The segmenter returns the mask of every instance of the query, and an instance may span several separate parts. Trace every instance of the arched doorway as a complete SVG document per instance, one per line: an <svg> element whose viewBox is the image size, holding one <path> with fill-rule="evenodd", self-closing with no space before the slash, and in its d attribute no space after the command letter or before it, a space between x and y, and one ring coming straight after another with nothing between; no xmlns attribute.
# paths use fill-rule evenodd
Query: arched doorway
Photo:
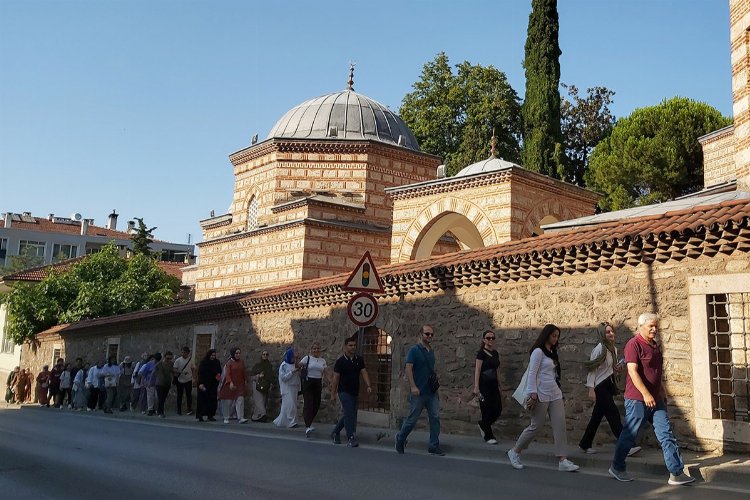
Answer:
<svg viewBox="0 0 750 500"><path fill-rule="evenodd" d="M446 212L434 219L422 232L417 239L414 248L412 256L413 260L425 259L434 254L435 247L439 243L441 239L447 235L457 243L460 250L466 249L481 248L485 246L483 239L478 229L468 218L461 214L454 212Z"/></svg>

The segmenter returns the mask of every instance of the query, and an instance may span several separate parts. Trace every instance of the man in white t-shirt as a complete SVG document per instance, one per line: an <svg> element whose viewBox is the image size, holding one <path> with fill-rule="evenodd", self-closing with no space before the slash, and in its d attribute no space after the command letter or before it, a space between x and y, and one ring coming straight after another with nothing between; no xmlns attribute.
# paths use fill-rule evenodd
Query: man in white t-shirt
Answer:
<svg viewBox="0 0 750 500"><path fill-rule="evenodd" d="M193 380L192 357L190 349L186 346L181 349L181 356L174 361L173 368L173 372L176 378L177 394L177 414L181 416L183 392L185 394L187 410L186 415L193 415L192 404L192 392Z"/></svg>

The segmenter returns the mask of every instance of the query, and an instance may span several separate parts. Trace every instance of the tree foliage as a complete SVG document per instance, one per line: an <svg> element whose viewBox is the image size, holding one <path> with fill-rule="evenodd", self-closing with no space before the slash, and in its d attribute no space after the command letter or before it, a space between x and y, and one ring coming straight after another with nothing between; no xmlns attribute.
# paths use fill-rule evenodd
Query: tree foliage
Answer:
<svg viewBox="0 0 750 500"><path fill-rule="evenodd" d="M581 186L585 184L585 173L588 169L589 159L594 147L605 138L609 136L615 123L615 118L609 109L614 92L604 87L597 86L586 90L586 96L581 96L576 85L563 85L569 96L563 100L561 110L562 117L561 128L564 139L566 160L562 179Z"/></svg>
<svg viewBox="0 0 750 500"><path fill-rule="evenodd" d="M696 138L730 124L731 120L721 115L719 111L707 104L676 96L655 106L637 109L629 116L617 121L610 136L598 144L592 154L586 180L588 186L605 194L599 205L603 210L615 210L665 201L701 189L703 183L702 150Z"/></svg>
<svg viewBox="0 0 750 500"><path fill-rule="evenodd" d="M36 334L57 324L108 316L169 305L175 303L180 284L178 279L165 273L152 258L142 254L137 254L127 260L119 256L115 243L110 243L99 252L86 257L65 272L52 272L39 283L20 283L13 286L13 290L2 298L7 305L7 334L18 344L31 339Z"/></svg>
<svg viewBox="0 0 750 500"><path fill-rule="evenodd" d="M43 257L39 256L32 252L30 248L26 247L19 255L6 255L6 263L4 266L0 266L0 276L3 276L31 268L43 265L44 261Z"/></svg>
<svg viewBox="0 0 750 500"><path fill-rule="evenodd" d="M157 229L157 227L147 228L142 218L134 218L138 222L138 226L135 230L135 232L131 237L131 241L133 241L133 253L136 255L143 255L147 256L151 255L150 245L153 241L153 231Z"/></svg>
<svg viewBox="0 0 750 500"><path fill-rule="evenodd" d="M494 129L497 140L497 151L499 155L512 161L519 161L520 152L519 143L521 132L520 103L518 96L508 82L505 73L491 66L473 65L467 61L457 64L455 75L445 53L439 53L434 60L425 64L419 81L413 84L414 91L405 96L399 113L419 142L422 150L442 157L450 176L469 164L489 157L490 140Z"/></svg>
<svg viewBox="0 0 750 500"><path fill-rule="evenodd" d="M532 11L529 17L524 64L526 79L526 89L522 108L524 144L522 158L522 163L525 168L558 178L564 173L564 158L560 110L561 106L559 89L560 71L559 57L561 53L558 40L559 24L556 0L532 0Z"/></svg>

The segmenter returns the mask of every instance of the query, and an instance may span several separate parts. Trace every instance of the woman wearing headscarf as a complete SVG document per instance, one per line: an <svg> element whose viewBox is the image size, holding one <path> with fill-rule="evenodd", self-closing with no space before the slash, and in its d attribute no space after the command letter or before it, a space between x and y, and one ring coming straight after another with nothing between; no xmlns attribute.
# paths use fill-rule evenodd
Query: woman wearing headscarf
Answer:
<svg viewBox="0 0 750 500"><path fill-rule="evenodd" d="M36 382L36 394L38 403L42 406L49 407L49 384L51 376L48 365L44 365L41 372L37 375Z"/></svg>
<svg viewBox="0 0 750 500"><path fill-rule="evenodd" d="M14 370L9 373L6 383L6 390L5 399L6 403L10 403L14 402L15 393L15 389L18 379L20 371L20 367L16 366Z"/></svg>
<svg viewBox="0 0 750 500"><path fill-rule="evenodd" d="M561 367L558 355L558 346L560 334L559 328L552 324L547 324L542 330L530 349L530 356L525 393L529 400L527 407L531 413L531 421L519 437L514 447L506 452L514 469L525 468L520 459L521 452L526 449L534 438L538 430L544 424L548 414L553 433L555 453L559 460L558 470L568 472L576 471L580 468L567 458L567 446L564 402L560 383L561 377Z"/></svg>
<svg viewBox="0 0 750 500"><path fill-rule="evenodd" d="M278 376L282 401L279 415L273 422L275 426L293 428L298 426L296 419L297 413L297 399L301 386L299 370L300 366L298 362L299 358L295 353L293 348L289 348L284 355L284 359L279 368Z"/></svg>
<svg viewBox="0 0 750 500"><path fill-rule="evenodd" d="M15 392L15 403L20 404L25 403L28 397L30 382L30 374L28 369L20 369L16 380L14 392Z"/></svg>
<svg viewBox="0 0 750 500"><path fill-rule="evenodd" d="M198 378L197 382L198 386L197 396L196 419L202 423L205 417L208 421L216 421L215 416L217 409L217 391L222 371L221 363L217 358L216 349L209 349L199 364L198 371Z"/></svg>
<svg viewBox="0 0 750 500"><path fill-rule="evenodd" d="M222 374L219 393L219 397L222 401L222 411L224 424L228 424L232 411L232 407L234 407L240 424L244 424L248 421L244 416L244 396L246 387L245 368L244 362L240 359L241 351L239 348L230 348L230 359L225 364Z"/></svg>
<svg viewBox="0 0 750 500"><path fill-rule="evenodd" d="M265 349L262 351L260 361L251 367L251 382L253 393L254 410L250 420L256 422L267 422L267 417L266 412L269 393L273 381L274 373L269 357L269 351Z"/></svg>
<svg viewBox="0 0 750 500"><path fill-rule="evenodd" d="M73 401L72 405L74 409L81 411L87 406L88 395L87 395L85 383L89 368L88 363L82 365L82 368L77 371L73 383Z"/></svg>
<svg viewBox="0 0 750 500"><path fill-rule="evenodd" d="M597 330L599 343L592 350L589 361L585 363L588 370L586 385L589 389L589 398L594 402L594 406L591 417L579 445L582 450L588 454L597 453L592 447L593 440L603 417L606 417L613 434L617 439L622 431L622 424L619 412L613 398L619 392L616 384L618 372L622 370L621 364L616 361L618 356L615 344L615 331L610 323L604 322L599 325ZM628 456L637 453L641 448L637 446L630 449Z"/></svg>
<svg viewBox="0 0 750 500"><path fill-rule="evenodd" d="M32 385L34 378L29 368L24 369L25 375L23 379L23 387L22 393L24 397L19 399L19 403L24 403L22 402L30 403L34 397L32 389Z"/></svg>

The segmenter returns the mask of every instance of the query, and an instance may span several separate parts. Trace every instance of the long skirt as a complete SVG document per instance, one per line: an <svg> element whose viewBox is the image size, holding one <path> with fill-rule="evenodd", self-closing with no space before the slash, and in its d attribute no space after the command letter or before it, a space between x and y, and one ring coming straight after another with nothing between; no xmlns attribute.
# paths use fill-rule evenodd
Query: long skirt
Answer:
<svg viewBox="0 0 750 500"><path fill-rule="evenodd" d="M45 406L49 404L48 387L42 387L40 383L37 386L37 400L39 404Z"/></svg>
<svg viewBox="0 0 750 500"><path fill-rule="evenodd" d="M282 394L282 402L279 416L273 421L274 425L278 427L296 427L297 423L296 419L297 413L297 392L295 387L294 392Z"/></svg>
<svg viewBox="0 0 750 500"><path fill-rule="evenodd" d="M82 409L86 407L87 399L86 389L83 387L73 390L73 402L72 404L75 409Z"/></svg>

